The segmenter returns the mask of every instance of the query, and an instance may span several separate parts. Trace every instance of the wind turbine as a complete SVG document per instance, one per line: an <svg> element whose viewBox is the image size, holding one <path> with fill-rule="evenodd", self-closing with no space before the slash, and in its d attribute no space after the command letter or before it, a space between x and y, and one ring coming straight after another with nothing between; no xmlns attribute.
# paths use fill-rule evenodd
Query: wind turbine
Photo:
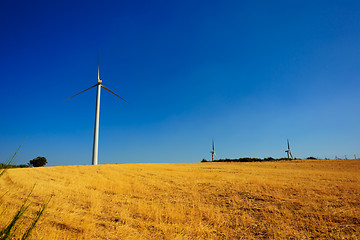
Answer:
<svg viewBox="0 0 360 240"><path fill-rule="evenodd" d="M290 160L290 155L292 160L293 158L290 148L289 141L287 138L287 142L288 148L285 152L287 153L288 160Z"/></svg>
<svg viewBox="0 0 360 240"><path fill-rule="evenodd" d="M66 101L78 95L95 87L97 87L96 107L95 116L94 134L93 143L92 166L93 165L97 165L98 163L98 148L99 128L99 123L100 103L100 98L101 88L103 88L116 96L127 103L129 103L127 101L118 95L113 92L102 84L102 79L100 79L99 74L99 53L97 57L98 76L97 83L89 88L76 94L69 98L63 101Z"/></svg>
<svg viewBox="0 0 360 240"><path fill-rule="evenodd" d="M217 157L215 152L214 141L213 139L212 142L212 151L209 152L212 154L212 161L214 161L214 155L216 159Z"/></svg>

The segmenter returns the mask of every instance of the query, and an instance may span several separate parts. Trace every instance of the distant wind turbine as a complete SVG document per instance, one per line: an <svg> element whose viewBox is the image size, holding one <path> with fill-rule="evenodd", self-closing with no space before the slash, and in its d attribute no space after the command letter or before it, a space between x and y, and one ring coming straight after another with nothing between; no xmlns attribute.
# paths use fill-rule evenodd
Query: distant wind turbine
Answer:
<svg viewBox="0 0 360 240"><path fill-rule="evenodd" d="M287 153L287 157L289 161L290 160L290 156L292 160L293 158L290 148L289 141L287 138L287 144L288 148L285 152Z"/></svg>
<svg viewBox="0 0 360 240"><path fill-rule="evenodd" d="M94 133L93 144L92 165L97 165L98 163L98 148L99 128L99 123L100 103L100 98L101 88L103 88L116 96L127 103L129 103L127 101L118 95L113 92L102 84L102 81L99 76L99 53L97 56L98 78L97 84L96 84L85 90L80 92L65 100L63 101L66 101L78 95L95 87L97 87L96 107L95 118Z"/></svg>
<svg viewBox="0 0 360 240"><path fill-rule="evenodd" d="M214 155L216 159L217 157L215 152L214 141L213 139L212 142L212 151L209 152L212 154L212 161L214 161Z"/></svg>

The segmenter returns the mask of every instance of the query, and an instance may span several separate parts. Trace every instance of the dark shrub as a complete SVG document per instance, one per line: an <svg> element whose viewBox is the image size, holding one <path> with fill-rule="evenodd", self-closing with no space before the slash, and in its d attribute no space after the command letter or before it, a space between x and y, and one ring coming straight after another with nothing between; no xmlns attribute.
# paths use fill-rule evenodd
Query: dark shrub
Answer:
<svg viewBox="0 0 360 240"><path fill-rule="evenodd" d="M44 157L40 157L40 156L36 158L35 158L32 160L30 160L30 165L34 167L38 167L45 166L46 162L47 164L47 159Z"/></svg>

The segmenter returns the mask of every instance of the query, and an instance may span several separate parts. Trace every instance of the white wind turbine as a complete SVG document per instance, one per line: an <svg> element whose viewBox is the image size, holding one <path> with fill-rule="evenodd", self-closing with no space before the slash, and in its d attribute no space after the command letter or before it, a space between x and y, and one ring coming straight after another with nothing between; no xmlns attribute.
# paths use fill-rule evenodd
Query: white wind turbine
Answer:
<svg viewBox="0 0 360 240"><path fill-rule="evenodd" d="M288 148L285 152L287 153L287 157L289 161L290 160L290 156L292 160L293 158L293 156L291 152L290 147L289 141L287 138L287 144Z"/></svg>
<svg viewBox="0 0 360 240"><path fill-rule="evenodd" d="M65 100L63 101L66 101L78 95L95 87L97 87L96 109L95 116L94 134L93 143L92 165L97 165L98 163L98 148L99 128L99 123L100 103L100 98L101 88L103 88L116 96L127 103L129 103L127 101L107 88L103 85L102 86L102 81L99 77L99 55L97 56L98 74L98 79L97 84L96 84L85 90L80 92Z"/></svg>
<svg viewBox="0 0 360 240"><path fill-rule="evenodd" d="M212 151L209 152L212 154L212 161L214 161L214 155L216 159L217 157L215 151L214 140L212 140Z"/></svg>

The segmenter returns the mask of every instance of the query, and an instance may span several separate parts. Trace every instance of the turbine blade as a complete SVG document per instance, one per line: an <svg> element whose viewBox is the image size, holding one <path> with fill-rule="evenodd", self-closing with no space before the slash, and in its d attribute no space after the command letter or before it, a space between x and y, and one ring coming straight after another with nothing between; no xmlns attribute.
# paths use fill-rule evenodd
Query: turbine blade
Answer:
<svg viewBox="0 0 360 240"><path fill-rule="evenodd" d="M289 142L289 140L287 138L288 149L290 149Z"/></svg>
<svg viewBox="0 0 360 240"><path fill-rule="evenodd" d="M215 159L217 159L217 156L215 152L214 153Z"/></svg>
<svg viewBox="0 0 360 240"><path fill-rule="evenodd" d="M66 101L82 93L91 89L92 88L97 86L99 84L95 84L95 85L87 89L76 94L71 97L64 100L65 101Z"/></svg>
<svg viewBox="0 0 360 240"><path fill-rule="evenodd" d="M107 88L103 85L100 86L102 87L106 90L113 94L127 103L130 103L128 102L124 99L110 90L110 89Z"/></svg>
<svg viewBox="0 0 360 240"><path fill-rule="evenodd" d="M293 158L291 151L289 151L291 158L292 160Z"/></svg>
<svg viewBox="0 0 360 240"><path fill-rule="evenodd" d="M212 148L214 152L214 140L212 140Z"/></svg>
<svg viewBox="0 0 360 240"><path fill-rule="evenodd" d="M99 77L99 49L97 52L97 60L98 74L98 82L100 78Z"/></svg>

